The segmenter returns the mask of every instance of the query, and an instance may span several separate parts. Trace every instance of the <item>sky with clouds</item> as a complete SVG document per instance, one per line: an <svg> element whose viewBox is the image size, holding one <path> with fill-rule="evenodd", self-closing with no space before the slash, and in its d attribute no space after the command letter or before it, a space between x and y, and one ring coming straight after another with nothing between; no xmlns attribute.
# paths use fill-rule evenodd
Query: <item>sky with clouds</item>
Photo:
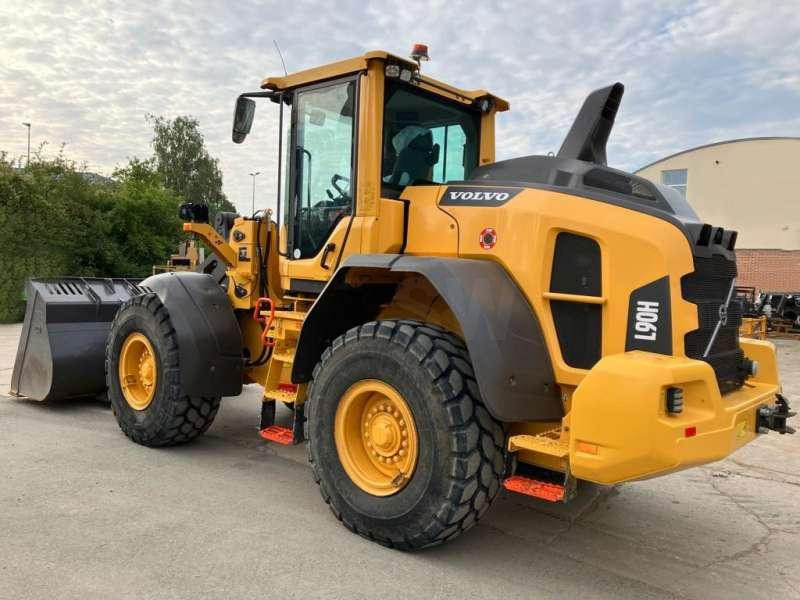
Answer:
<svg viewBox="0 0 800 600"><path fill-rule="evenodd" d="M209 151L220 160L227 196L244 211L250 210L251 171L259 170L258 203L273 204L276 161L276 105L261 101L252 134L242 146L229 141L234 98L242 91L256 89L263 76L283 73L272 40L278 40L290 72L381 48L404 56L413 42L428 42L432 61L423 65L425 73L467 89L482 87L510 101L512 110L499 116L497 136L498 158L556 151L587 92L618 80L626 84L626 93L609 146L609 165L631 170L676 151L701 144L744 136L800 136L800 11L797 1L537 2L431 0L396 2L363 1L211 2L182 0L109 2L29 0L1 0L0 5L0 150L15 156L26 153L25 120L32 123L32 146L47 140L51 154L64 141L70 157L86 163L89 170L107 174L133 156L150 156L151 129L143 118L147 112L169 117L190 113L200 121Z"/></svg>

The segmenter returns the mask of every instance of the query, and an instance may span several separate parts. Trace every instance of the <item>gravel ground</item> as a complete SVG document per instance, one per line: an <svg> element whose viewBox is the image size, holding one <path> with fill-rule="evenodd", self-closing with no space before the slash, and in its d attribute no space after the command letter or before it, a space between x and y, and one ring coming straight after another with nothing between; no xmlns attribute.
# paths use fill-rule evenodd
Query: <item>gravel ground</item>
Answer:
<svg viewBox="0 0 800 600"><path fill-rule="evenodd" d="M123 437L106 405L97 402L35 403L0 396L0 599L51 598L367 598L703 598L800 598L800 501L800 436L765 435L724 461L648 481L610 487L583 485L578 499L567 505L552 505L504 492L481 524L452 543L423 552L403 553L382 548L347 532L326 509L313 482L303 448L268 445L257 436L259 391L251 387L239 398L226 400L210 432L192 445L159 451L138 446ZM786 395L800 406L800 342L777 340ZM0 394L7 392L20 326L0 326Z"/></svg>

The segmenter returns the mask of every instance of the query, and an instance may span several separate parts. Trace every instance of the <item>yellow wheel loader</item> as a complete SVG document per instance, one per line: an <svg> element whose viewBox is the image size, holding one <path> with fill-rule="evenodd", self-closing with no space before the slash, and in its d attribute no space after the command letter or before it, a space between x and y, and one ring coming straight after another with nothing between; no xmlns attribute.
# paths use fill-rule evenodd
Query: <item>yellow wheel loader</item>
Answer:
<svg viewBox="0 0 800 600"><path fill-rule="evenodd" d="M418 48L411 60L380 51L262 82L260 91L242 94L235 103L233 142L241 143L250 131L257 99L271 100L279 120L277 210L248 215L220 214L212 227L205 205L182 205L183 229L200 237L216 254L199 272L166 272L141 281L64 279L29 282L28 309L12 384L14 393L43 400L106 392L122 431L136 443L158 447L189 441L209 428L223 397L239 395L245 383L263 387L260 434L273 443L307 443L314 476L326 504L350 530L393 548L414 549L439 544L472 527L503 488L552 501L567 501L576 494L578 479L607 485L647 478L720 459L769 430L788 433L789 407L781 392L774 347L769 342L739 338L740 308L734 300L736 233L700 221L680 192L606 166L606 145L624 89L619 83L589 94L557 155L495 161L495 118L509 103L483 90L464 91L420 73L425 48ZM276 404L292 407L290 428L276 425Z"/></svg>

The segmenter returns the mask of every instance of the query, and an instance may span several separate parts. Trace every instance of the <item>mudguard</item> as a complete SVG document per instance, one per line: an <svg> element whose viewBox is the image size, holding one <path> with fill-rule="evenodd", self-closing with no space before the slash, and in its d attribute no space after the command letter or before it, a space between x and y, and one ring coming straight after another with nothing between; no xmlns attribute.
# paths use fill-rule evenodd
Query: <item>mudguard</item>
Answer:
<svg viewBox="0 0 800 600"><path fill-rule="evenodd" d="M352 287L346 284L346 271L357 267L378 268L396 272L414 273L424 276L448 304L460 324L484 402L494 417L505 422L559 420L564 414L550 359L537 317L522 293L500 265L489 261L452 258L435 258L381 254L351 256L336 272L310 310L301 329L291 378L298 383L310 381L314 367L325 347L331 340L351 327L375 318L382 303L391 298L393 287L387 284Z"/></svg>
<svg viewBox="0 0 800 600"><path fill-rule="evenodd" d="M244 360L241 331L227 295L211 275L184 271L164 273L149 277L141 283L142 287L157 294L162 303L166 307L177 336L179 351L181 387L184 393L191 396L228 396L240 394L242 389Z"/></svg>

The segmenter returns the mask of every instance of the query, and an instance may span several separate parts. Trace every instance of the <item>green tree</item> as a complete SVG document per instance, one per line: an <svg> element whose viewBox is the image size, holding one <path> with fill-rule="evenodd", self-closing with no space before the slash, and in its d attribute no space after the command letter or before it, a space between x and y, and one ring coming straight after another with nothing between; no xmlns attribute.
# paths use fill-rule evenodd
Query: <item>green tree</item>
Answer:
<svg viewBox="0 0 800 600"><path fill-rule="evenodd" d="M155 169L166 187L172 190L190 202L208 204L211 217L219 211L236 211L222 191L222 176L217 159L211 157L205 147L203 136L199 129L199 121L189 116L178 116L171 120L150 114L146 117L154 126L154 136L152 141Z"/></svg>
<svg viewBox="0 0 800 600"><path fill-rule="evenodd" d="M111 194L109 208L105 214L108 256L115 273L143 277L152 274L152 265L163 263L168 256L176 251L176 247L183 234L178 214L178 206L184 201L177 193L163 185L161 177L155 169L154 160L143 161L134 158L123 168L115 170L113 177L117 184Z"/></svg>

